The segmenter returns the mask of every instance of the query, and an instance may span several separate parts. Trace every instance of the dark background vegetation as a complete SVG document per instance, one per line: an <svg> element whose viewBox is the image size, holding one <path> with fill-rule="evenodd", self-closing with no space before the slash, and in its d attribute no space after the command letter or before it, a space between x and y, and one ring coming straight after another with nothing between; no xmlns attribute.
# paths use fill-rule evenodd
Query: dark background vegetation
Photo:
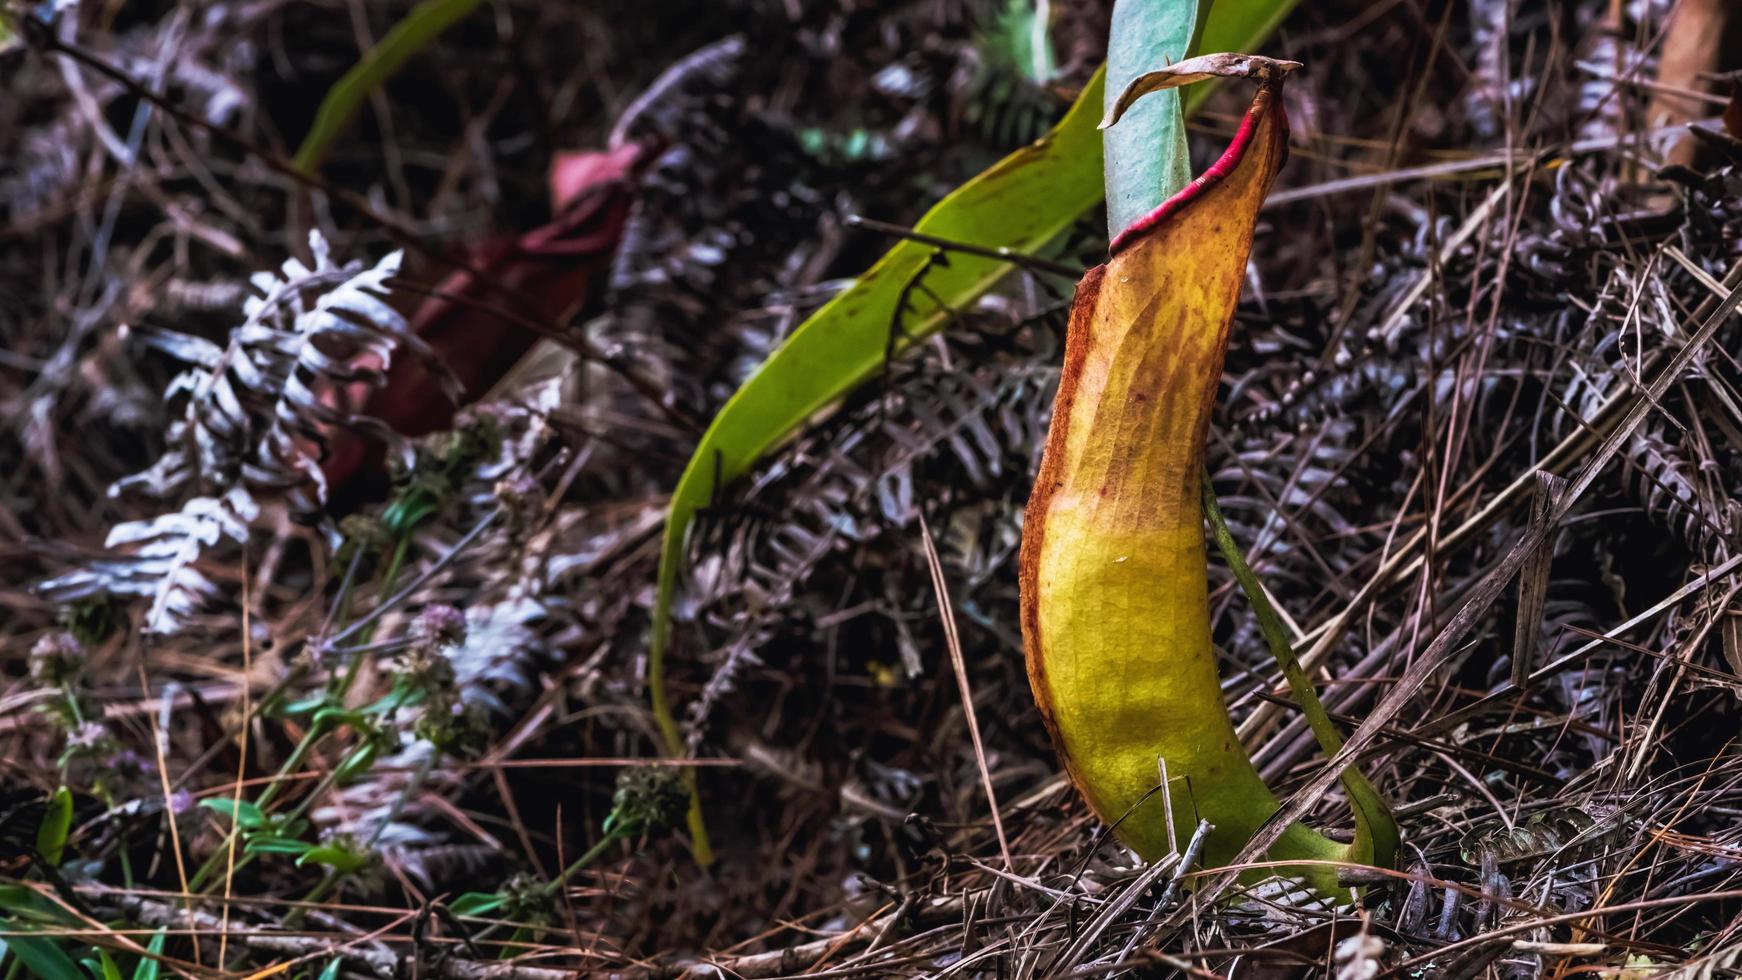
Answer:
<svg viewBox="0 0 1742 980"><path fill-rule="evenodd" d="M1736 972L1742 902L1742 759L1738 753L1742 327L1733 316L1617 453L1556 535L1545 602L1523 606L1511 587L1380 737L1362 766L1403 812L1406 871L1357 915L1282 889L1185 914L1148 891L1061 779L1023 676L1013 558L1056 376L1070 281L1023 273L790 445L703 518L680 611L671 677L721 861L704 873L674 833L615 842L550 903L517 909L549 927L522 942L518 970L664 972L711 961L729 974L1043 974L1098 915L1109 929L1074 965L1091 971L1428 969L1452 977L1616 969ZM635 132L654 152L610 269L568 328L671 397L674 414L598 363L574 362L557 411L529 411L526 389L500 390L494 425L519 439L456 478L443 512L416 535L407 573L449 554L512 476L532 518L471 539L381 623L380 637L410 637L431 604L462 609L469 635L450 655L484 726L477 743L417 776L416 730L353 784L308 796L351 743L322 744L282 792L325 834L370 843L381 864L330 887L316 916L294 912L322 875L269 857L233 875L231 970L298 958L313 976L345 942L347 974L479 975L502 935L470 949L435 900L553 874L598 840L621 770L660 754L645 704L645 639L662 505L696 439L678 419L706 420L782 337L891 243L846 216L910 224L945 192L1050 126L1102 57L1106 3L1051 3L1056 75L1031 79L1000 4L987 0L536 3L506 0L453 29L383 89L320 173L424 244L407 255L407 281L430 281L449 257L551 220L545 177L557 152L602 147L619 115L674 62L734 34L747 52L702 63L641 111ZM1742 148L1719 122L1738 63L1664 63L1674 21L1664 0L1338 2L1303 3L1264 49L1307 65L1286 90L1294 144L1254 250L1208 456L1222 504L1254 567L1320 658L1325 705L1350 729L1419 656L1529 523L1534 468L1568 474L1591 460L1604 424L1685 341L1742 256ZM69 783L79 799L67 875L106 923L177 926L182 874L222 847L225 824L190 799L253 795L304 733L298 722L245 710L289 673L312 690L326 668L312 649L346 572L315 526L274 515L199 561L214 590L176 634L145 641L137 602L116 605L121 629L84 649L77 695L100 712L96 732L66 723L31 651L65 613L38 584L90 565L114 524L163 512L159 503L107 489L163 453L174 362L140 339L165 328L225 342L252 274L309 253L309 231L366 265L404 242L338 195L296 185L253 154L148 108L133 91L56 56L18 47L0 56L0 780L19 801ZM60 36L270 155L292 153L327 88L408 4L263 2L90 4L65 18ZM1229 700L1267 780L1285 797L1323 762L1281 690L1248 607L1212 561L1212 607ZM1014 868L1003 868L921 544L922 517L936 537ZM1192 124L1200 159L1230 134L1244 93L1220 91ZM166 951L212 967L215 902ZM1092 266L1106 239L1093 215L1069 236L1062 259ZM381 696L405 667L382 656L359 690ZM1334 793L1312 815L1333 831L1349 819ZM382 599L374 563L362 567L359 607ZM1651 131L1688 117L1710 122L1705 135ZM290 918L295 941L261 943Z"/></svg>

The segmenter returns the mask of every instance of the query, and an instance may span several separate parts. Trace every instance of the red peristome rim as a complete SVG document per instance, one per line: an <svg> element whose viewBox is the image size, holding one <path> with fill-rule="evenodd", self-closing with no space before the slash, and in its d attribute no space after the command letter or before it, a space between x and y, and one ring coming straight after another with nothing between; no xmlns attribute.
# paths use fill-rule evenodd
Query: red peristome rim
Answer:
<svg viewBox="0 0 1742 980"><path fill-rule="evenodd" d="M1230 143L1219 158L1201 174L1149 213L1133 222L1115 236L1109 245L1109 257L1116 255L1134 241L1157 226L1226 177L1241 161L1255 136L1262 113L1269 110L1282 111L1281 103L1269 89L1263 90L1244 116ZM1283 124L1286 133L1286 120Z"/></svg>

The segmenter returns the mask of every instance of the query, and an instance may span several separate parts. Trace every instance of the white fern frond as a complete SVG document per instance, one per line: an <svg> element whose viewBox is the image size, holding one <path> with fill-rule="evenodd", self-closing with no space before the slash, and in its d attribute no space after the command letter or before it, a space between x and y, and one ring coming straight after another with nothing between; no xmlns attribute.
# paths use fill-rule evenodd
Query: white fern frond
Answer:
<svg viewBox="0 0 1742 980"><path fill-rule="evenodd" d="M167 634L180 631L201 606L220 591L195 565L201 556L224 540L246 542L250 525L258 515L258 505L244 488L234 487L222 498L196 497L176 512L114 526L104 546L110 550L125 549L122 553L100 559L79 570L44 583L41 590L54 601L66 602L101 593L152 600L144 622L147 634Z"/></svg>
<svg viewBox="0 0 1742 980"><path fill-rule="evenodd" d="M114 483L111 496L134 490L164 501L188 500L178 512L115 527L108 546L125 552L45 584L44 591L71 600L102 591L124 596L153 596L149 630L171 632L217 588L194 570L194 561L222 538L243 541L261 502L281 502L300 516L319 515L328 496L319 451L327 434L338 429L366 429L385 435L385 427L343 409L343 393L352 386L380 387L398 349L408 349L424 359L453 398L461 387L426 344L411 332L405 318L383 299L400 267L401 253L395 251L370 267L336 264L323 237L311 232L312 266L290 258L276 270L254 274L249 281L257 292L243 302L244 319L224 344L171 330L142 330L143 342L189 365L165 388L164 399L180 408L167 433L167 449L150 467Z"/></svg>

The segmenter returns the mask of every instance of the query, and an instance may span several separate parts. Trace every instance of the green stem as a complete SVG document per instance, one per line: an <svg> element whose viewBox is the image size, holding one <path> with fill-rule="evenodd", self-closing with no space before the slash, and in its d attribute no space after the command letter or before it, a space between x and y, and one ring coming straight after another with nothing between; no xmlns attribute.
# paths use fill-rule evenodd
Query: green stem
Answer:
<svg viewBox="0 0 1742 980"><path fill-rule="evenodd" d="M554 879L543 886L546 895L554 895L563 888L571 877L584 869L605 852L608 847L618 841L634 835L630 832L622 829L613 829L605 833L600 840L574 862L567 867ZM472 942L481 943L491 938L501 930L503 924L499 922L487 927L472 937Z"/></svg>
<svg viewBox="0 0 1742 980"><path fill-rule="evenodd" d="M356 591L356 577L366 552L364 541L357 538L351 538L353 553L343 576L333 609L318 633L323 642L337 624L341 624L348 621L351 603Z"/></svg>
<svg viewBox="0 0 1742 980"><path fill-rule="evenodd" d="M1343 738L1326 712L1295 652L1286 627L1259 580L1245 560L1219 508L1210 477L1206 469L1202 481L1203 508L1219 552L1230 567L1242 591L1252 605L1263 637L1325 757L1332 758L1343 748ZM1357 824L1358 838L1365 837L1371 842L1373 862L1387 867L1394 863L1399 836L1395 820L1386 801L1359 770L1351 766L1344 769L1340 779L1350 799Z"/></svg>
<svg viewBox="0 0 1742 980"><path fill-rule="evenodd" d="M305 733L254 803L263 810L272 800L288 775L293 772L315 743L325 732L324 726L313 726ZM191 893L199 893L218 871L228 863L232 841L241 833L240 828L233 825L226 837L189 880L188 889ZM236 859L233 870L238 870L250 860L251 855L244 855Z"/></svg>
<svg viewBox="0 0 1742 980"><path fill-rule="evenodd" d="M376 593L384 599L392 594L392 590L407 557L412 536L408 533L397 536L392 554L383 574L382 582ZM341 697L350 690L359 674L361 665L366 658L364 653L354 653L343 677L333 690ZM366 647L373 637L374 627L373 623L361 635L357 645Z"/></svg>
<svg viewBox="0 0 1742 980"><path fill-rule="evenodd" d="M306 894L299 904L291 909L286 915L282 927L290 931L299 928L310 907L320 902L336 888L341 876L330 868L320 882Z"/></svg>
<svg viewBox="0 0 1742 980"><path fill-rule="evenodd" d="M230 843L228 836L189 882L189 891L197 893L210 881L210 877L227 862ZM344 766L342 761L339 766L326 773L313 789L300 800L285 816L286 823L298 819L336 782L336 773ZM286 762L257 804L263 807L269 801L270 791L281 785L281 780L290 770L291 759ZM244 854L236 858L232 871L239 871L253 861L255 855ZM241 832L233 827L230 832L232 836ZM313 739L305 735L305 741L313 745ZM317 735L316 730L311 730L311 735ZM299 743L299 749L304 747Z"/></svg>
<svg viewBox="0 0 1742 980"><path fill-rule="evenodd" d="M296 771L312 749L330 730L324 726L316 725L307 730L254 803L263 809L276 797L289 775ZM383 597L390 596L409 554L411 535L407 533L397 536L377 594ZM231 839L241 831L233 826L225 841L196 872L189 882L189 891L199 892L227 862ZM344 674L329 688L335 696L343 698L355 684L366 653L353 654ZM341 623L348 617L353 590L350 585L354 568L348 572L339 597L340 611L334 621ZM298 816L334 782L333 774L329 772L310 794L292 811L291 818ZM375 623L370 623L361 636L359 645L367 645L372 637ZM252 860L252 855L242 855L232 868L237 871ZM287 686L288 678L275 689L275 693Z"/></svg>
<svg viewBox="0 0 1742 980"><path fill-rule="evenodd" d="M311 726L304 734L273 778L262 791L254 803L263 810L269 805L290 774L295 772L314 745L328 732L325 724Z"/></svg>
<svg viewBox="0 0 1742 980"><path fill-rule="evenodd" d="M231 843L231 839L239 834L239 830L232 828L228 835L189 881L187 890L192 894L200 894L218 870L228 865ZM253 855L243 854L236 857L232 871L240 871L251 859Z"/></svg>
<svg viewBox="0 0 1742 980"><path fill-rule="evenodd" d="M79 705L77 696L72 687L71 683L62 683L62 693L69 710L76 724L82 725L85 721L82 711Z"/></svg>
<svg viewBox="0 0 1742 980"><path fill-rule="evenodd" d="M61 691L63 698L74 721L74 728L84 725L84 719L75 693L70 683L63 683ZM70 770L70 761L64 753L59 764L59 776L62 786L67 783Z"/></svg>
<svg viewBox="0 0 1742 980"><path fill-rule="evenodd" d="M564 888L573 875L584 869L605 852L608 847L618 841L631 836L630 832L621 829L608 832L592 847L567 867L554 879L545 886L547 893L554 894Z"/></svg>

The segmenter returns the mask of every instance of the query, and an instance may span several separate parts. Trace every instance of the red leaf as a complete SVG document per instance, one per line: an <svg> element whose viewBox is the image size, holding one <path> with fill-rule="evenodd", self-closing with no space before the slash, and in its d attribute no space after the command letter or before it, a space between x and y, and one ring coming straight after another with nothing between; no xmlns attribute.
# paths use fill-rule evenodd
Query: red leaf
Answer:
<svg viewBox="0 0 1742 980"><path fill-rule="evenodd" d="M608 269L624 226L633 192L631 179L645 156L641 147L631 144L609 151L558 154L549 181L556 219L517 238L487 242L470 264L483 281L470 270L451 273L434 284L410 317L410 329L427 342L463 385L463 403L473 402L489 391L550 328L559 328L584 304L595 281ZM331 396L348 410L379 419L403 435L413 437L451 427L457 408L425 365L413 357L396 357L380 389L357 386ZM383 446L353 431L334 431L323 468L333 498L355 498L367 483L379 484Z"/></svg>

